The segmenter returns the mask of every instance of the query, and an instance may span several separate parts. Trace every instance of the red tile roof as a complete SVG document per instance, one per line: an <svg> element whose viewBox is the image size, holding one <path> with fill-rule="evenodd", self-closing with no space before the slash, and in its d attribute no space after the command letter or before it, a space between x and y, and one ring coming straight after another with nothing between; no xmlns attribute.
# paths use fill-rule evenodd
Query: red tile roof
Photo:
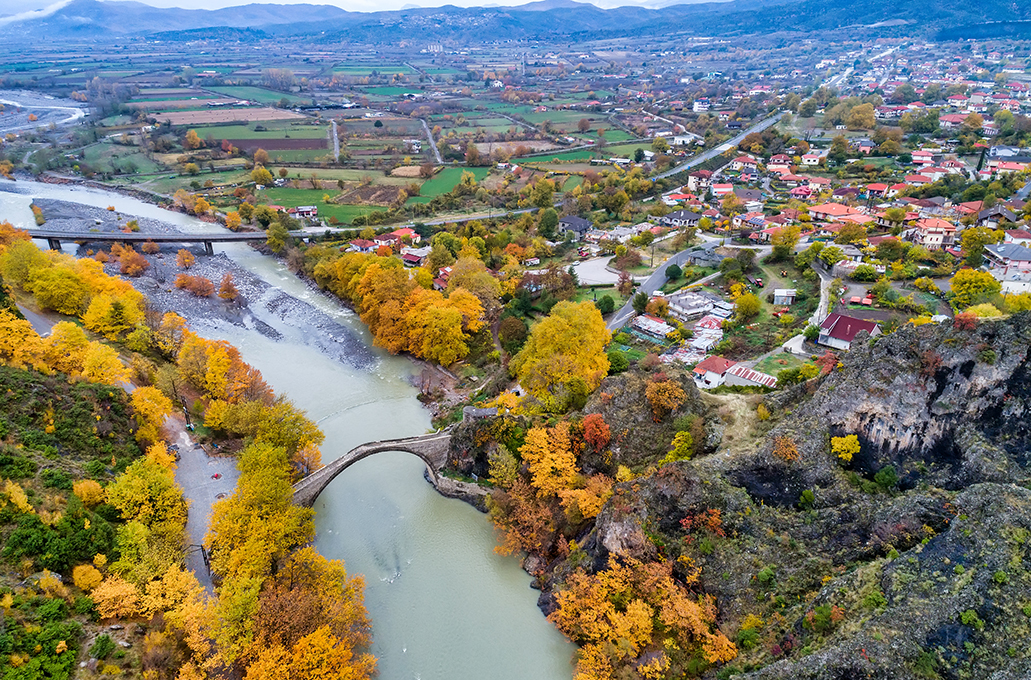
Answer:
<svg viewBox="0 0 1031 680"><path fill-rule="evenodd" d="M734 366L736 362L714 355L708 357L697 364L694 370L695 373L703 374L707 371L722 375L728 371L730 367Z"/></svg>
<svg viewBox="0 0 1031 680"><path fill-rule="evenodd" d="M775 386L778 380L774 377L747 367L742 364L736 364L727 371L727 373L748 381L761 384L771 388Z"/></svg>
<svg viewBox="0 0 1031 680"><path fill-rule="evenodd" d="M859 319L836 313L828 316L821 325L821 329L829 331L828 335L833 338L851 343L860 331L866 331L872 334L877 327L876 322Z"/></svg>

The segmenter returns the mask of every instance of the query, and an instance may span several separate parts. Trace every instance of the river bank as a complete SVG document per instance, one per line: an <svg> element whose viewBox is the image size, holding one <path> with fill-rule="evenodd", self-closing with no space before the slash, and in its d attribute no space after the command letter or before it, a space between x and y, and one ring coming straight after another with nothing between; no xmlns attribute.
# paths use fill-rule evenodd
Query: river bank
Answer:
<svg viewBox="0 0 1031 680"><path fill-rule="evenodd" d="M404 452L383 452L351 466L325 489L315 503L316 547L326 557L345 561L348 573L365 575L367 608L374 623L373 653L379 658L380 677L431 680L525 680L570 680L574 647L542 616L529 578L516 559L495 554L494 528L469 504L452 502L424 481L425 463ZM238 348L246 362L258 369L277 393L286 395L326 433L322 459L328 463L364 442L424 434L431 427L429 411L418 401L419 368L407 357L394 356L374 346L366 326L340 302L302 281L277 261L241 244L216 245L215 249L245 271L320 312L361 340L375 361L363 369L331 357L302 339L300 329L281 323L276 327L284 336L276 340L251 328L221 321L214 315L199 329L206 338L226 340ZM210 233L213 226L181 213L163 211L137 199L84 187L21 182L5 184L18 191L0 191L0 214L18 228L35 228L29 202L35 199L59 199L104 210L111 204L123 215L138 215L169 223L183 233ZM253 303L256 313L272 315ZM64 246L70 254L76 245L69 243Z"/></svg>

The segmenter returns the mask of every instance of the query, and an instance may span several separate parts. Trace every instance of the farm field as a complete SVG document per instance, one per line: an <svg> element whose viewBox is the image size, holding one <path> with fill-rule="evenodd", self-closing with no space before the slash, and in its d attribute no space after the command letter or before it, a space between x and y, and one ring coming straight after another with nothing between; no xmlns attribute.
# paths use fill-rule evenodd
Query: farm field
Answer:
<svg viewBox="0 0 1031 680"><path fill-rule="evenodd" d="M422 197L431 198L451 191L461 180L462 173L466 171L471 172L476 176L477 181L482 181L489 174L489 168L446 168L437 173L434 177L428 180L423 184L420 192Z"/></svg>
<svg viewBox="0 0 1031 680"><path fill-rule="evenodd" d="M209 133L217 139L253 139L258 140L292 138L308 139L317 138L326 138L328 126L320 125L300 124L293 122L277 121L266 125L242 124L204 127L198 130L198 134L205 138ZM266 128L258 131L256 127Z"/></svg>
<svg viewBox="0 0 1031 680"><path fill-rule="evenodd" d="M386 64L360 63L344 63L337 66L332 69L333 74L361 77L369 76L374 73L383 74L395 74L399 73L404 74L411 75L415 73L412 69L402 63Z"/></svg>
<svg viewBox="0 0 1031 680"><path fill-rule="evenodd" d="M128 105L133 108L150 111L153 110L178 109L199 109L207 107L208 103L227 104L231 104L236 100L219 97L202 96L195 98L185 98L152 99L130 102Z"/></svg>
<svg viewBox="0 0 1031 680"><path fill-rule="evenodd" d="M208 91L238 99L244 99L264 104L276 104L285 99L292 104L300 103L305 104L310 103L310 99L253 86L223 86L207 88Z"/></svg>
<svg viewBox="0 0 1031 680"><path fill-rule="evenodd" d="M314 205L318 206L320 218L326 219L335 218L338 222L350 223L356 216L387 210L383 207L370 205L345 205L329 204L323 201L323 197L328 193L336 193L321 189L270 188L259 193L257 197L260 201L287 207L295 207L303 205Z"/></svg>
<svg viewBox="0 0 1031 680"><path fill-rule="evenodd" d="M588 149L582 149L580 150L563 152L552 154L544 154L524 159L523 163L532 163L558 161L566 161L589 160L598 156L598 152Z"/></svg>
<svg viewBox="0 0 1031 680"><path fill-rule="evenodd" d="M264 107L265 108L231 108L209 109L199 111L165 112L153 116L160 121L166 121L173 125L196 125L226 123L243 122L306 119L304 115L287 110Z"/></svg>

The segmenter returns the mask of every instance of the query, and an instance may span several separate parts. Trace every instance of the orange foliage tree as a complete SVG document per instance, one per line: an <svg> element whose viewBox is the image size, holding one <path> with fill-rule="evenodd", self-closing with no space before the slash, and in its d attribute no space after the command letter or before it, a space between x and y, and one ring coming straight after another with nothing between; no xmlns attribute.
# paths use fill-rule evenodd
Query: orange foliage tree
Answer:
<svg viewBox="0 0 1031 680"><path fill-rule="evenodd" d="M687 669L732 660L736 655L736 648L715 626L716 610L713 598L706 596L693 596L686 587L672 578L672 564L668 562L643 563L632 558L619 558L610 554L608 568L595 574L577 570L566 579L565 587L555 595L558 606L549 617L563 633L582 646L577 667L577 678L609 678L648 663L656 663L656 667L669 670L664 677L680 677ZM692 571L685 579L688 586L697 579L697 571ZM672 637L676 644L667 644L667 639Z"/></svg>

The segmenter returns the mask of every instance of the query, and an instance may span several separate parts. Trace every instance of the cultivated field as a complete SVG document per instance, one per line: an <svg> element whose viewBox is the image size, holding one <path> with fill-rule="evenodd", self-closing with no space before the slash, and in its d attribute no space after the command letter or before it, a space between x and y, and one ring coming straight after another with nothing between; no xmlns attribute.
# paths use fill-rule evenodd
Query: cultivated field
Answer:
<svg viewBox="0 0 1031 680"><path fill-rule="evenodd" d="M196 125L241 122L306 119L304 115L287 110L266 107L264 108L229 108L198 111L174 112L165 112L154 115L158 121L167 121L174 125Z"/></svg>

